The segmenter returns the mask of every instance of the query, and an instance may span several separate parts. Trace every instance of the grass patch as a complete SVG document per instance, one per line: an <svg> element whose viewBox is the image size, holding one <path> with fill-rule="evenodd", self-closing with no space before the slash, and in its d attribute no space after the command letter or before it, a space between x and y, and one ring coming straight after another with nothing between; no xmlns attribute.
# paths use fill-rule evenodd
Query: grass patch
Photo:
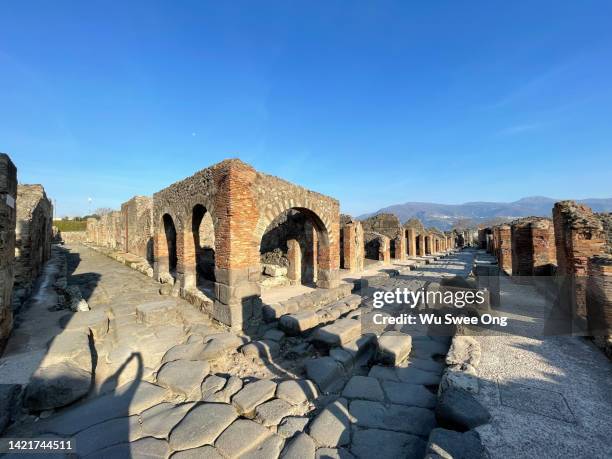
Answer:
<svg viewBox="0 0 612 459"><path fill-rule="evenodd" d="M60 232L68 232L85 231L87 226L87 221L65 220L60 220L55 222L54 220L53 225L57 227Z"/></svg>

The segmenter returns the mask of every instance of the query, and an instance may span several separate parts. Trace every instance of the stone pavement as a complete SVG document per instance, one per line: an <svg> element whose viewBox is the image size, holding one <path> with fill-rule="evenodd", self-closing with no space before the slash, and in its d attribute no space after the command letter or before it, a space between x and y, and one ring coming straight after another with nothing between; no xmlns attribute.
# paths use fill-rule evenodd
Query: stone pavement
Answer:
<svg viewBox="0 0 612 459"><path fill-rule="evenodd" d="M60 346L66 356L76 355L69 347L77 333L86 333L92 345L92 359L77 358L79 367L93 366L95 375L89 396L63 408L51 409L25 416L4 435L72 436L76 439L80 457L373 457L423 457L429 434L436 426L434 410L449 341L448 337L411 336L400 329L368 329L367 315L372 312L371 298L364 296L360 305L351 298L340 301L340 316L330 316L311 330L287 337L275 321L264 325L264 337L238 335L221 328L182 299L158 295L159 283L85 246L71 246L69 283L78 285L92 310L67 316L63 311L56 312L61 331L50 346ZM417 267L398 266L392 278L388 269L370 282L374 288L392 288L439 281L441 277L468 273L472 256L460 254ZM47 395L43 389L37 401Z"/></svg>

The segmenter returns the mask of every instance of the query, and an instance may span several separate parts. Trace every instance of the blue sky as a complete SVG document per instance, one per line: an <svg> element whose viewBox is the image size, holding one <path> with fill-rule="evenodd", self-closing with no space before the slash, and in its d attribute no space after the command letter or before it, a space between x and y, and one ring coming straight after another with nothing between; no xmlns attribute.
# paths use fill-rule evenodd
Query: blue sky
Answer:
<svg viewBox="0 0 612 459"><path fill-rule="evenodd" d="M93 197L92 207L116 207L135 194L149 194L225 158L237 156L260 170L338 198L344 212L358 214L405 201L456 203L479 200L510 201L532 194L563 198L611 197L612 119L612 2L545 2L349 2L332 0L323 2L128 2L3 1L0 5L0 151L9 153L18 167L21 183L42 183L57 203L58 216L87 213L87 197Z"/></svg>

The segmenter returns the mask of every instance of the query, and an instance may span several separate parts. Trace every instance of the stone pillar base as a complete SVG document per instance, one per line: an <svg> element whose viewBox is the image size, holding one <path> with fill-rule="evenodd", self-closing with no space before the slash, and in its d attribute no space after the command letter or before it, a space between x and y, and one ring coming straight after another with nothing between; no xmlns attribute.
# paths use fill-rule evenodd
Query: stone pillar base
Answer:
<svg viewBox="0 0 612 459"><path fill-rule="evenodd" d="M243 330L248 327L251 321L261 318L260 279L260 266L253 267L236 269L227 269L215 268L215 299L213 307L213 317L220 322L229 326L234 330Z"/></svg>
<svg viewBox="0 0 612 459"><path fill-rule="evenodd" d="M339 276L339 269L319 269L318 272L317 287L322 288L328 289L337 287L340 283Z"/></svg>

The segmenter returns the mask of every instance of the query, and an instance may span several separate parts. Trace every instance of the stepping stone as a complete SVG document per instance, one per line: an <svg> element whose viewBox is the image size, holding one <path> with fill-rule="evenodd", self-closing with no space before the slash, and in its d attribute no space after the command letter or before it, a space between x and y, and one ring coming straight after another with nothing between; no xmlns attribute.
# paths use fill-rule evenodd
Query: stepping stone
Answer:
<svg viewBox="0 0 612 459"><path fill-rule="evenodd" d="M450 388L442 392L439 398L435 413L438 424L442 427L463 432L487 423L491 417L489 411L468 392L460 389Z"/></svg>
<svg viewBox="0 0 612 459"><path fill-rule="evenodd" d="M29 410L34 412L53 409L65 406L85 396L89 391L92 381L92 373L68 362L63 362L38 368L32 376L24 392L24 406Z"/></svg>
<svg viewBox="0 0 612 459"><path fill-rule="evenodd" d="M446 368L445 364L441 362L437 362L429 358L424 359L411 357L406 366L416 368L427 371L442 375L442 374Z"/></svg>
<svg viewBox="0 0 612 459"><path fill-rule="evenodd" d="M202 383L200 387L201 389L201 396L203 400L223 389L225 387L227 380L223 377L215 375L209 375Z"/></svg>
<svg viewBox="0 0 612 459"><path fill-rule="evenodd" d="M303 311L293 314L286 314L281 317L279 323L280 328L289 335L297 335L306 331L319 325L319 318L315 311Z"/></svg>
<svg viewBox="0 0 612 459"><path fill-rule="evenodd" d="M349 399L363 399L377 401L384 401L384 394L379 382L376 378L356 375L351 378L346 385L342 393L342 396Z"/></svg>
<svg viewBox="0 0 612 459"><path fill-rule="evenodd" d="M300 405L318 398L318 391L314 383L309 380L301 379L303 380L290 380L279 383L276 390L276 397L286 401L293 405Z"/></svg>
<svg viewBox="0 0 612 459"><path fill-rule="evenodd" d="M311 458L315 456L315 452L316 446L314 440L310 436L305 433L299 433L294 439L290 441L281 454L281 458L288 459L296 459Z"/></svg>
<svg viewBox="0 0 612 459"><path fill-rule="evenodd" d="M432 385L438 385L441 378L438 374L427 371L414 367L404 367L396 368L395 371L398 377L401 382L405 382L413 384Z"/></svg>
<svg viewBox="0 0 612 459"><path fill-rule="evenodd" d="M313 342L329 347L345 345L361 336L361 321L350 319L340 319L333 323L315 330L311 338Z"/></svg>
<svg viewBox="0 0 612 459"><path fill-rule="evenodd" d="M382 384L383 389L387 397L391 403L426 408L434 408L436 404L436 396L423 385L396 382L392 381L383 381Z"/></svg>
<svg viewBox="0 0 612 459"><path fill-rule="evenodd" d="M270 380L259 380L245 385L232 399L232 403L236 408L240 414L249 417L253 415L257 406L274 397L277 384Z"/></svg>
<svg viewBox="0 0 612 459"><path fill-rule="evenodd" d="M196 403L188 403L177 405L165 402L145 410L140 417L140 429L142 437L167 438L171 430L180 422L190 409L194 407Z"/></svg>
<svg viewBox="0 0 612 459"><path fill-rule="evenodd" d="M163 387L166 387L175 393L184 394L188 400L199 400L201 397L201 391L200 387L203 380L210 371L210 366L208 362L204 361L178 360L166 363L162 366L157 375L157 383Z"/></svg>
<svg viewBox="0 0 612 459"><path fill-rule="evenodd" d="M263 425L267 427L276 426L279 424L284 417L294 414L295 409L293 405L284 400L278 399L274 399L259 405L256 409L256 414L255 419Z"/></svg>
<svg viewBox="0 0 612 459"><path fill-rule="evenodd" d="M169 457L172 459L224 459L218 451L214 447L209 445L205 445L205 446L176 452Z"/></svg>
<svg viewBox="0 0 612 459"><path fill-rule="evenodd" d="M241 457L250 450L255 448L273 435L269 430L257 423L246 419L238 419L227 428L219 437L215 443L215 446L223 456L231 458Z"/></svg>
<svg viewBox="0 0 612 459"><path fill-rule="evenodd" d="M90 335L88 330L68 330L61 333L54 338L50 345L48 350L39 367L45 367L66 362L73 366L88 372L92 373L92 358L89 341Z"/></svg>
<svg viewBox="0 0 612 459"><path fill-rule="evenodd" d="M327 447L336 447L346 445L350 442L350 426L352 418L348 411L346 399L340 398L323 409L312 422L309 430L310 436L314 439L318 446Z"/></svg>
<svg viewBox="0 0 612 459"><path fill-rule="evenodd" d="M426 446L426 442L417 436L403 433L386 430L372 429L359 429L354 431L351 450L357 457L362 458L374 457L378 459L415 458L424 457Z"/></svg>
<svg viewBox="0 0 612 459"><path fill-rule="evenodd" d="M355 458L347 449L343 448L319 448L316 452L315 459L353 459Z"/></svg>
<svg viewBox="0 0 612 459"><path fill-rule="evenodd" d="M303 432L305 429L310 419L306 417L288 416L282 420L278 426L277 431L278 435L284 438L290 438L298 432Z"/></svg>
<svg viewBox="0 0 612 459"><path fill-rule="evenodd" d="M378 339L378 361L384 364L396 366L407 358L411 350L412 344L412 340L411 336L400 332L389 331L382 334Z"/></svg>
<svg viewBox="0 0 612 459"><path fill-rule="evenodd" d="M434 428L430 434L426 452L428 457L476 458L482 458L486 457L484 449L480 437L476 431L472 430L463 433L441 428Z"/></svg>
<svg viewBox="0 0 612 459"><path fill-rule="evenodd" d="M427 436L436 425L435 419L433 411L427 409L416 407L412 407L361 400L356 400L351 402L350 407L350 413L356 420L357 426L368 428L374 428L397 431L423 436Z"/></svg>
<svg viewBox="0 0 612 459"><path fill-rule="evenodd" d="M331 357L327 356L308 360L305 362L306 372L309 378L315 382L321 390L325 390L334 383L340 380L344 377L344 372L341 364Z"/></svg>
<svg viewBox="0 0 612 459"><path fill-rule="evenodd" d="M212 445L220 434L238 417L238 414L232 405L213 403L202 403L190 410L187 414L171 432L169 438L169 444L173 450L181 450L195 448L206 444Z"/></svg>

